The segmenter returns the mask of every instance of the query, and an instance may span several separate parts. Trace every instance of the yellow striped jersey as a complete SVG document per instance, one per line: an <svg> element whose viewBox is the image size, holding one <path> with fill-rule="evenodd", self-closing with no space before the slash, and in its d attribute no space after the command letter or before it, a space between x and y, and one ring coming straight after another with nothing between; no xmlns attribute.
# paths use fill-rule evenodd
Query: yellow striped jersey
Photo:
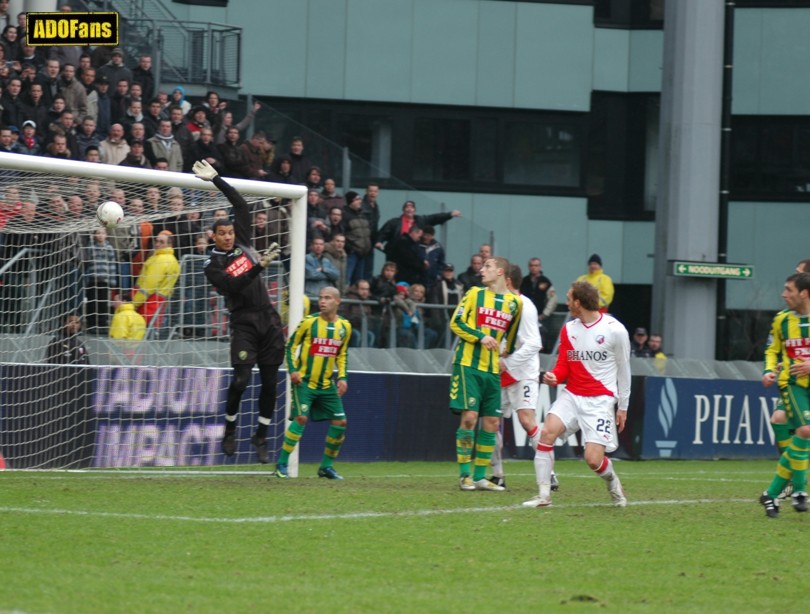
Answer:
<svg viewBox="0 0 810 614"><path fill-rule="evenodd" d="M775 372L777 368L777 364L781 362L781 368L777 380L778 386L797 385L805 388L810 387L810 376L792 376L789 372L790 365L799 362L810 359L810 317L800 316L793 311L787 309L780 312L774 317L768 346L765 351L765 364L764 373Z"/></svg>
<svg viewBox="0 0 810 614"><path fill-rule="evenodd" d="M304 318L296 330L294 335L288 340L286 348L286 361L288 373L301 372L307 387L315 389L325 389L331 387L333 373L337 364L338 379L347 379L347 362L348 346L351 336L352 328L350 323L340 316L332 323L320 317L319 312Z"/></svg>
<svg viewBox="0 0 810 614"><path fill-rule="evenodd" d="M454 355L454 364L462 366L472 367L482 371L496 374L499 373L499 350L493 351L483 346L480 342L487 335L492 336L501 346L501 339L506 338L506 353L512 353L514 346L523 305L518 296L510 293L498 294L484 287L473 287L463 297L450 323L450 328L460 339Z"/></svg>

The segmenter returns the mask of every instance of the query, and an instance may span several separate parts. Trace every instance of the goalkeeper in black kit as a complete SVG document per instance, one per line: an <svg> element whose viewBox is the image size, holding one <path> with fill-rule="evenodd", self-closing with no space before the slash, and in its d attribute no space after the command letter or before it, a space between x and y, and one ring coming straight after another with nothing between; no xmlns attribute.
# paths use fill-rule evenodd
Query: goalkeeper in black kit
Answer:
<svg viewBox="0 0 810 614"><path fill-rule="evenodd" d="M268 463L267 430L275 409L278 369L284 358L285 340L280 316L271 304L261 273L279 256L279 248L276 242L258 256L251 246L252 231L249 205L237 191L220 177L215 169L204 159L193 164L193 171L197 177L214 183L233 205L234 219L217 219L212 226L214 247L204 265L205 275L218 292L225 297L230 316L230 356L233 369L233 379L227 393L225 432L222 442L222 452L231 457L236 451L236 421L241 398L250 381L253 365L258 363L261 380L258 426L251 440L261 463Z"/></svg>

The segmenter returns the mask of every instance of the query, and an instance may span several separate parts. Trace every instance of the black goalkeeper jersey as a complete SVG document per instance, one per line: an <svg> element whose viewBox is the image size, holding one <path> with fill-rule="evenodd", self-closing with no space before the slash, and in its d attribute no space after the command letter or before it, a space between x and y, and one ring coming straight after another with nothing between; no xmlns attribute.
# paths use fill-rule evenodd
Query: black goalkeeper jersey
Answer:
<svg viewBox="0 0 810 614"><path fill-rule="evenodd" d="M254 250L250 247L252 237L251 218L248 204L236 190L217 175L213 182L233 205L234 217L235 242L233 249L227 252L214 248L204 266L205 275L218 292L226 298L227 307L233 316L267 309L274 311L261 275L263 269Z"/></svg>

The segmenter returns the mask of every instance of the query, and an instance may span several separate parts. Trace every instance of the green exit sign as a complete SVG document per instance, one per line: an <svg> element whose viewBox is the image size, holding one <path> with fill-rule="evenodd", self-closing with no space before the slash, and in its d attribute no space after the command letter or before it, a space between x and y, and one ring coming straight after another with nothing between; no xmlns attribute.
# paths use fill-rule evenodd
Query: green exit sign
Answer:
<svg viewBox="0 0 810 614"><path fill-rule="evenodd" d="M751 265L726 263L692 262L688 261L672 261L672 274L676 276L685 277L715 278L730 279L749 279L753 278L755 268Z"/></svg>

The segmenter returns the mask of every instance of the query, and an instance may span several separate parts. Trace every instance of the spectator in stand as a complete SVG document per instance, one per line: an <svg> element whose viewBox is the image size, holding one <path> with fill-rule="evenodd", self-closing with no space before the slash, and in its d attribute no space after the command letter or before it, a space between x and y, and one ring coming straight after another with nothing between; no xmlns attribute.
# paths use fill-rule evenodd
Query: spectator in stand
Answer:
<svg viewBox="0 0 810 614"><path fill-rule="evenodd" d="M305 272L305 293L311 300L318 297L321 290L326 287L335 286L339 277L339 273L332 263L324 254L325 243L322 237L314 237L310 244L310 252L306 255Z"/></svg>
<svg viewBox="0 0 810 614"><path fill-rule="evenodd" d="M132 70L133 81L141 85L144 99L151 100L154 96L154 76L152 72L152 56L149 54L140 54L138 62L138 66Z"/></svg>
<svg viewBox="0 0 810 614"><path fill-rule="evenodd" d="M335 180L331 178L327 178L324 182L324 186L320 194L324 207L331 211L332 207L337 207L341 209L345 208L346 202L344 198L336 192L336 185Z"/></svg>
<svg viewBox="0 0 810 614"><path fill-rule="evenodd" d="M95 115L97 124L97 130L101 138L105 138L108 134L112 122L111 115L111 98L109 94L109 81L107 77L102 75L98 75L95 80L96 98L96 111ZM88 101L88 113L91 113L90 103Z"/></svg>
<svg viewBox="0 0 810 614"><path fill-rule="evenodd" d="M79 336L82 324L79 314L71 313L65 317L64 326L53 338L47 347L45 363L53 364L90 365L89 356L85 347Z"/></svg>
<svg viewBox="0 0 810 614"><path fill-rule="evenodd" d="M155 170L166 171L170 170L169 166L169 162L165 157L156 158L152 168Z"/></svg>
<svg viewBox="0 0 810 614"><path fill-rule="evenodd" d="M244 154L244 157L247 162L247 169L246 174L248 179L261 180L266 179L268 174L264 169L264 161L265 149L268 139L263 131L258 131L253 134L249 140L241 144L241 148Z"/></svg>
<svg viewBox="0 0 810 614"><path fill-rule="evenodd" d="M3 124L21 126L24 121L28 118L28 108L21 96L22 81L19 77L13 76L8 81L0 98L0 103L2 106L2 120Z"/></svg>
<svg viewBox="0 0 810 614"><path fill-rule="evenodd" d="M327 241L331 241L335 234L343 234L345 239L346 226L343 217L343 210L339 207L332 207L326 220L326 229L324 232L324 237Z"/></svg>
<svg viewBox="0 0 810 614"><path fill-rule="evenodd" d="M396 286L397 266L395 262L387 261L382 267L380 275L372 278L370 285L373 298L379 301L381 305L388 305L396 295L397 290Z"/></svg>
<svg viewBox="0 0 810 614"><path fill-rule="evenodd" d="M143 140L137 139L131 139L129 143L130 149L124 160L119 163L120 166L132 167L137 168L151 169L152 166L144 152L145 152L145 144Z"/></svg>
<svg viewBox="0 0 810 614"><path fill-rule="evenodd" d="M249 164L244 149L240 146L239 141L240 134L238 128L232 127L227 130L227 137L226 141L218 146L222 157L224 169L224 176L228 177L243 178L247 178L249 171Z"/></svg>
<svg viewBox="0 0 810 614"><path fill-rule="evenodd" d="M444 223L452 218L461 216L460 211L443 212L427 215L416 215L416 206L414 202L409 200L402 205L402 215L388 220L377 233L375 247L379 249L385 249L386 254L391 260L389 250L395 240L407 234L412 226L416 225L423 228L428 225L433 226Z"/></svg>
<svg viewBox="0 0 810 614"><path fill-rule="evenodd" d="M9 9L9 0L0 0L0 27L4 28L9 25L13 24L11 12L10 14ZM20 36L18 28L18 37Z"/></svg>
<svg viewBox="0 0 810 614"><path fill-rule="evenodd" d="M67 159L72 159L72 152L68 149L66 136L57 133L53 138L52 142L46 146L46 157L69 160Z"/></svg>
<svg viewBox="0 0 810 614"><path fill-rule="evenodd" d="M180 84L172 90L170 98L170 104L179 107L182 111L183 116L187 115L191 109L191 104L186 100L185 89Z"/></svg>
<svg viewBox="0 0 810 614"><path fill-rule="evenodd" d="M21 43L18 37L18 31L17 26L9 23L4 27L1 35L0 36L0 43L4 49L6 54L6 61L18 63L22 52L21 47Z"/></svg>
<svg viewBox="0 0 810 614"><path fill-rule="evenodd" d="M313 165L309 159L304 153L304 142L302 137L298 136L294 136L291 140L289 151L287 155L291 162L291 173L294 183L299 184L305 184L307 172Z"/></svg>
<svg viewBox="0 0 810 614"><path fill-rule="evenodd" d="M143 264L151 253L152 247L152 239L154 232L154 228L153 223L147 220L137 222L134 230L135 238L134 248L131 259L131 272L132 276L137 278L141 272ZM132 198L127 203L126 214L131 218L137 219L146 213L145 204L140 198Z"/></svg>
<svg viewBox="0 0 810 614"><path fill-rule="evenodd" d="M305 183L306 187L310 190L320 190L323 188L322 181L322 175L321 170L318 166L314 166L309 168L306 176Z"/></svg>
<svg viewBox="0 0 810 614"><path fill-rule="evenodd" d="M350 342L350 347L375 347L376 340L380 329L380 317L375 306L368 304L345 304L344 309L345 316L352 325L352 336ZM372 301L370 289L370 283L366 280L360 280L355 284L350 286L345 296L346 299L367 302ZM362 335L363 325L363 319L366 323L366 338L364 344Z"/></svg>
<svg viewBox="0 0 810 614"><path fill-rule="evenodd" d="M39 139L36 135L36 124L30 120L25 120L22 125L22 133L21 137L18 141L19 153L34 155L43 155L44 151L41 143Z"/></svg>
<svg viewBox="0 0 810 614"><path fill-rule="evenodd" d="M271 170L268 176L269 180L276 183L289 184L294 183L291 171L292 171L292 164L290 159L286 156L282 156L276 159L276 163L273 170Z"/></svg>
<svg viewBox="0 0 810 614"><path fill-rule="evenodd" d="M227 131L232 127L236 128L240 133L248 128L254 120L256 114L261 107L261 103L255 102L252 108L244 118L236 124L233 123L234 119L232 111L223 110L218 122L213 124L214 132L215 136L214 140L215 144L219 145L225 142L227 137Z"/></svg>
<svg viewBox="0 0 810 614"><path fill-rule="evenodd" d="M662 349L662 338L660 334L652 333L649 337L647 344L649 350L652 358L660 360L665 360L668 358Z"/></svg>
<svg viewBox="0 0 810 614"><path fill-rule="evenodd" d="M182 172L184 167L184 162L182 148L175 138L172 128L172 122L169 120L161 120L159 126L158 131L152 138L147 140L147 156L157 169L157 158L164 158L168 164L168 170L178 172Z"/></svg>
<svg viewBox="0 0 810 614"><path fill-rule="evenodd" d="M43 86L43 94L44 102L47 106L51 106L55 97L59 92L60 80L59 82L60 70L60 66L58 60L54 59L49 59L45 62L44 69L38 75L35 80Z"/></svg>
<svg viewBox="0 0 810 614"><path fill-rule="evenodd" d="M37 125L29 119L23 122L23 128L22 135L17 142L20 149L20 153L28 154L34 156L45 156L45 149L37 134Z"/></svg>
<svg viewBox="0 0 810 614"><path fill-rule="evenodd" d="M143 124L144 116L142 111L143 107L141 100L130 100L130 101L125 114L121 119L121 123L124 128L126 137L132 136L131 128L133 124L138 123Z"/></svg>
<svg viewBox="0 0 810 614"><path fill-rule="evenodd" d="M83 161L95 163L101 163L99 147L94 145L91 145L86 148L85 152L84 157L81 158Z"/></svg>
<svg viewBox="0 0 810 614"><path fill-rule="evenodd" d="M87 115L87 97L84 85L76 79L76 70L75 65L69 63L63 65L61 74L60 85L60 92L65 99L67 108L76 113L81 117Z"/></svg>
<svg viewBox="0 0 810 614"><path fill-rule="evenodd" d="M186 290L186 298L183 311L184 319L181 323L183 330L183 335L188 338L203 338L207 336L209 320L211 287L204 273L205 264L208 254L208 237L204 234L200 234L195 237L194 244L193 258L189 259L184 274L184 283Z"/></svg>
<svg viewBox="0 0 810 614"><path fill-rule="evenodd" d="M101 160L104 164L117 165L125 159L130 150L130 148L124 137L124 127L119 123L111 124L108 136L101 142L99 147Z"/></svg>
<svg viewBox="0 0 810 614"><path fill-rule="evenodd" d="M431 290L427 302L431 304L448 306L446 310L435 310L430 314L429 325L437 332L437 342L440 347L444 346L446 342L449 321L455 308L459 305L464 294L463 284L455 278L455 272L454 265L450 263L445 263L442 269L441 277Z"/></svg>
<svg viewBox="0 0 810 614"><path fill-rule="evenodd" d="M420 240L424 250L428 266L425 278L425 286L428 294L433 286L440 277L445 263L445 252L443 246L435 238L435 228L431 225L424 225L423 232Z"/></svg>
<svg viewBox="0 0 810 614"><path fill-rule="evenodd" d="M118 266L115 250L107 239L107 230L103 227L99 227L94 231L91 243L83 251L83 263L85 279L86 308L88 332L106 335L109 322L111 290L117 287L117 272Z"/></svg>
<svg viewBox="0 0 810 614"><path fill-rule="evenodd" d="M556 291L553 287L551 280L543 274L542 267L542 263L540 258L535 257L530 259L528 263L528 274L522 279L520 287L520 293L530 299L537 310L540 322L550 317L556 308L558 302Z"/></svg>
<svg viewBox="0 0 810 614"><path fill-rule="evenodd" d="M88 147L93 146L100 148L101 140L96 130L96 121L90 116L86 116L82 121L79 131L76 135L77 155L79 159L84 159L85 153Z"/></svg>
<svg viewBox="0 0 810 614"><path fill-rule="evenodd" d="M408 286L407 282L399 282L397 285L398 293L393 302L394 311L398 326L397 347L404 347L424 349L433 348L437 336L434 330L426 326L426 314L424 309L418 305L425 302L425 287L419 283ZM423 338L423 345L419 344L419 334L421 330Z"/></svg>
<svg viewBox="0 0 810 614"><path fill-rule="evenodd" d="M213 126L221 121L221 114L227 107L227 102L221 100L218 92L211 90L205 94L205 100L201 105L205 109L208 122Z"/></svg>
<svg viewBox="0 0 810 614"><path fill-rule="evenodd" d="M117 82L112 82L115 87L110 99L111 117L111 121L120 123L125 115L130 102L129 89L129 82L123 78Z"/></svg>
<svg viewBox="0 0 810 614"><path fill-rule="evenodd" d="M172 237L172 241L175 256L180 259L185 255L193 254L193 241L196 236L203 233L203 229L198 212L185 210L185 204L183 192L180 188L173 187L168 189L168 207L173 215L163 220L159 230L169 232Z"/></svg>
<svg viewBox="0 0 810 614"><path fill-rule="evenodd" d="M492 258L492 246L488 244L482 244L479 248L479 253L485 263L487 259Z"/></svg>
<svg viewBox="0 0 810 614"><path fill-rule="evenodd" d="M389 259L397 264L398 273L397 280L406 282L411 285L424 282L429 265L421 239L423 232L422 228L415 223L409 229L407 234L394 239L387 253Z"/></svg>
<svg viewBox="0 0 810 614"><path fill-rule="evenodd" d="M471 256L469 268L458 277L464 288L464 292L468 291L470 288L478 286L481 287L484 285L482 279L481 272L484 262L479 252Z"/></svg>
<svg viewBox="0 0 810 614"><path fill-rule="evenodd" d="M172 105L169 109L169 119L171 120L173 136L180 146L184 161L183 171L190 172L191 168L191 160L190 155L191 149L194 143L194 139L187 127L185 117L182 111L179 107Z"/></svg>
<svg viewBox="0 0 810 614"><path fill-rule="evenodd" d="M375 183L368 183L362 202L362 208L365 215L369 222L371 230L372 245L378 242L377 237L379 229L380 219L380 210L378 202L379 190L379 185ZM363 270L367 279L374 271L374 248L365 256L363 264Z"/></svg>
<svg viewBox="0 0 810 614"><path fill-rule="evenodd" d="M21 48L22 52L19 61L22 67L31 66L35 73L34 78L36 78L36 73L39 73L44 67L45 63L45 59L39 47L32 46L23 44ZM26 39L20 39L24 41Z"/></svg>
<svg viewBox="0 0 810 614"><path fill-rule="evenodd" d="M78 150L78 144L76 136L76 127L74 121L74 113L66 108L61 112L57 121L50 124L48 127L45 140L46 145L50 144L58 134L66 138L67 147L73 154L75 160L75 155Z"/></svg>
<svg viewBox="0 0 810 614"><path fill-rule="evenodd" d="M604 314L608 312L610 304L613 302L615 292L613 281L603 270L601 257L597 254L592 254L588 261L588 273L577 278L577 281L584 281L589 283L597 289L599 296L599 312Z"/></svg>
<svg viewBox="0 0 810 614"><path fill-rule="evenodd" d="M125 79L129 85L132 83L133 77L132 71L124 65L124 52L119 46L112 49L109 62L101 66L97 70L97 74L107 77L109 82L117 85L121 79Z"/></svg>
<svg viewBox="0 0 810 614"><path fill-rule="evenodd" d="M165 306L172 294L180 273L180 267L172 246L172 237L167 231L161 231L154 239L154 253L145 262L141 273L136 282L133 295L133 304L138 312L144 317L148 325L156 317L156 327L160 329L165 313Z"/></svg>
<svg viewBox="0 0 810 614"><path fill-rule="evenodd" d="M192 147L192 160L206 160L218 173L222 174L224 170L222 155L218 147L213 143L213 133L212 128L208 127L200 130L199 137Z"/></svg>
<svg viewBox="0 0 810 614"><path fill-rule="evenodd" d="M47 126L48 116L48 106L44 103L42 85L39 83L31 83L28 91L25 96L25 103L28 107L27 112L27 119L33 120L39 127L43 128ZM43 133L38 136L44 136Z"/></svg>
<svg viewBox="0 0 810 614"><path fill-rule="evenodd" d="M642 327L639 327L635 329L633 337L631 341L631 354L637 357L648 358L653 356L647 343L648 339L648 333L646 329Z"/></svg>
<svg viewBox="0 0 810 614"><path fill-rule="evenodd" d="M343 293L346 289L347 285L347 279L346 275L347 265L347 255L345 251L345 235L339 232L332 235L331 239L325 244L324 253L325 257L331 261L334 267L338 272L338 278L334 285Z"/></svg>
<svg viewBox="0 0 810 614"><path fill-rule="evenodd" d="M19 145L13 138L11 129L2 125L0 128L0 151L10 153L21 153Z"/></svg>
<svg viewBox="0 0 810 614"><path fill-rule="evenodd" d="M129 102L135 101L144 102L142 94L142 86L138 83L134 82L130 84L129 93Z"/></svg>
<svg viewBox="0 0 810 614"><path fill-rule="evenodd" d="M133 140L139 140L145 143L147 138L145 129L143 123L139 122L135 122L130 126L129 133L127 140L129 143Z"/></svg>
<svg viewBox="0 0 810 614"><path fill-rule="evenodd" d="M141 340L145 337L147 325L145 319L135 309L134 305L130 302L124 302L117 295L113 300L114 313L109 330L109 337L112 339L127 340Z"/></svg>
<svg viewBox="0 0 810 614"><path fill-rule="evenodd" d="M315 236L319 236L328 240L328 233L327 216L321 206L320 196L318 190L310 190L307 194L307 237L308 241Z"/></svg>
<svg viewBox="0 0 810 614"><path fill-rule="evenodd" d="M191 134L192 138L196 141L199 137L200 131L204 128L211 128L211 124L208 122L205 108L201 106L194 106L189 113L188 121L184 124Z"/></svg>
<svg viewBox="0 0 810 614"><path fill-rule="evenodd" d="M368 279L371 275L366 273L365 265L368 259L368 254L373 250L371 224L366 213L362 207L362 200L358 193L350 191L346 193L347 206L343 211L346 239L346 250L348 255L347 268L347 276L349 283L356 283L361 279Z"/></svg>
<svg viewBox="0 0 810 614"><path fill-rule="evenodd" d="M160 102L157 98L152 98L147 105L146 111L143 116L143 122L146 133L146 138L151 138L157 131L161 119L167 119L162 112L162 106Z"/></svg>

